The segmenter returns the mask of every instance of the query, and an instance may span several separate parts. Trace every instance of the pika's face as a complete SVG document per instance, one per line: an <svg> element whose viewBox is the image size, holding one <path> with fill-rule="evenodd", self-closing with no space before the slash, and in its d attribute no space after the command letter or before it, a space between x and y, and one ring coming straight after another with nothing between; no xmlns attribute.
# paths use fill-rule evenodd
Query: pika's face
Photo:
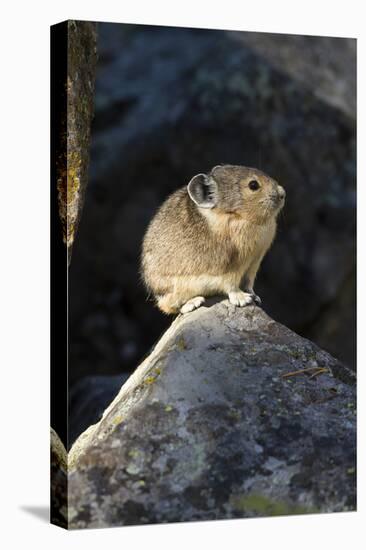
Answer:
<svg viewBox="0 0 366 550"><path fill-rule="evenodd" d="M238 210L251 211L256 211L261 212L264 216L276 214L283 208L285 199L285 190L276 181L257 169L247 168L241 168L233 176L233 185L239 185L241 194L243 201L241 208Z"/></svg>
<svg viewBox="0 0 366 550"><path fill-rule="evenodd" d="M208 175L200 174L192 179L188 187L188 191L192 199L199 206L203 208L211 208L245 217L249 216L264 219L277 215L284 205L286 193L284 189L274 180L258 169L240 166L225 165L214 167Z"/></svg>

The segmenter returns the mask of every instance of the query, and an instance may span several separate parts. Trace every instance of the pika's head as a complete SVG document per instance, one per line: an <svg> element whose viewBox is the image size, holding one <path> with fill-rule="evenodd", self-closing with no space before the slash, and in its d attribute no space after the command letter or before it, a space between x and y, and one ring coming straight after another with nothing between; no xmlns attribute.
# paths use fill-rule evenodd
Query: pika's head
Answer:
<svg viewBox="0 0 366 550"><path fill-rule="evenodd" d="M199 174L193 177L188 186L188 193L191 199L198 207L206 209L214 209L221 213L228 213L245 218L249 216L264 220L277 215L284 205L286 192L274 179L257 169L242 166L224 165L214 167L208 174Z"/></svg>

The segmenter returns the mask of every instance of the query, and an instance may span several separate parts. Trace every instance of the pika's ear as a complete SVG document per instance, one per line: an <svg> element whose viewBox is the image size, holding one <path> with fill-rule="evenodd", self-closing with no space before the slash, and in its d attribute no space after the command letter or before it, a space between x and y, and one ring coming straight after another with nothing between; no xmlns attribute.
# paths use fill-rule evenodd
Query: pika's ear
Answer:
<svg viewBox="0 0 366 550"><path fill-rule="evenodd" d="M198 174L192 178L187 187L190 198L201 208L212 208L216 205L218 201L217 184L215 180L210 176L203 174Z"/></svg>

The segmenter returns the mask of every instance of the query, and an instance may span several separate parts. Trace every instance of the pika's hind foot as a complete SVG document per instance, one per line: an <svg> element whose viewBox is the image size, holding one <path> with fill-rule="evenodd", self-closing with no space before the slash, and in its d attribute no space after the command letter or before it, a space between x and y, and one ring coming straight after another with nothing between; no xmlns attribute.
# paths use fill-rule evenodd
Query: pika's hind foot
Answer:
<svg viewBox="0 0 366 550"><path fill-rule="evenodd" d="M255 301L253 295L249 293L241 291L242 290L237 290L228 293L228 296L230 303L234 305L239 307L243 307L247 305L253 305Z"/></svg>
<svg viewBox="0 0 366 550"><path fill-rule="evenodd" d="M205 298L201 296L197 296L189 300L181 307L180 312L184 314L192 311L198 308L205 302Z"/></svg>
<svg viewBox="0 0 366 550"><path fill-rule="evenodd" d="M171 293L162 296L158 296L157 299L157 304L160 310L166 314L170 315L179 313L180 305L175 295Z"/></svg>

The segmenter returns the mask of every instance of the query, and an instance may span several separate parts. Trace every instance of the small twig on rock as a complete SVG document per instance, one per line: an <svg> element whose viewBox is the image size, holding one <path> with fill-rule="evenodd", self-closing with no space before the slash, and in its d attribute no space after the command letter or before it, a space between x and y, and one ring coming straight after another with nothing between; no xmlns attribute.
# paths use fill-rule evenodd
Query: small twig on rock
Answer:
<svg viewBox="0 0 366 550"><path fill-rule="evenodd" d="M310 378L310 379L319 375L320 374L327 372L329 372L329 369L325 368L319 368L319 370L311 375Z"/></svg>
<svg viewBox="0 0 366 550"><path fill-rule="evenodd" d="M303 369L298 370L283 374L283 375L280 376L284 378L288 377L295 376L299 374L305 373L309 371L319 370L319 366L315 366L317 367L310 367Z"/></svg>

